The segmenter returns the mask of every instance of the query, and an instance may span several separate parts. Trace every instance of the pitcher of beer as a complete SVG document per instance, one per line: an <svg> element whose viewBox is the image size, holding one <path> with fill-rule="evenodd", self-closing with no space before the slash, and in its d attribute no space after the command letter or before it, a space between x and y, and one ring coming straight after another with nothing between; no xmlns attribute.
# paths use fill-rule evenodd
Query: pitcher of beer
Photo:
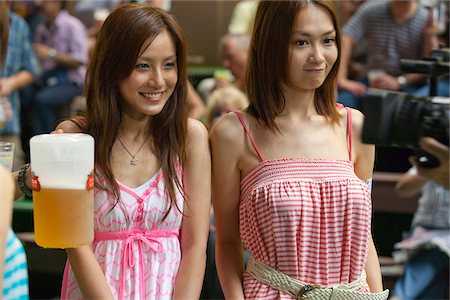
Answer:
<svg viewBox="0 0 450 300"><path fill-rule="evenodd" d="M93 175L94 163L94 138L87 134L43 134L34 136L30 140L30 150L31 168L33 175L32 181L34 226L35 240L38 245L45 248L72 248L89 244L93 241L94 233L93 195L94 179Z"/></svg>

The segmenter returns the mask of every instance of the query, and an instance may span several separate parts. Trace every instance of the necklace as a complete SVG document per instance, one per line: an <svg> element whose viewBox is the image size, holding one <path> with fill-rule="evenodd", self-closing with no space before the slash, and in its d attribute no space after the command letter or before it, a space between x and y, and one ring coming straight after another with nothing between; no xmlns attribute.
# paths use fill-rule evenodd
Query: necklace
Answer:
<svg viewBox="0 0 450 300"><path fill-rule="evenodd" d="M117 138L120 143L126 151L131 157L130 161L130 165L137 165L138 161L136 157L141 150L145 144L148 138L148 135L144 140L144 141L140 147L134 155L129 151L122 141L118 135Z"/></svg>

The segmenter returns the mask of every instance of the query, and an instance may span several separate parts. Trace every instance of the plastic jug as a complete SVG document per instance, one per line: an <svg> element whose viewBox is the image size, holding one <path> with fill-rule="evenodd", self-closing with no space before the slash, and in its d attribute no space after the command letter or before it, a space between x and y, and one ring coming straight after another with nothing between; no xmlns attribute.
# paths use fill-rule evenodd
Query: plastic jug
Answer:
<svg viewBox="0 0 450 300"><path fill-rule="evenodd" d="M30 149L31 169L33 173L32 185L33 195L33 206L35 241L40 246L46 248L71 248L89 244L93 241L94 234L93 195L94 179L93 175L94 163L94 140L92 136L85 134L44 134L35 136L30 139Z"/></svg>

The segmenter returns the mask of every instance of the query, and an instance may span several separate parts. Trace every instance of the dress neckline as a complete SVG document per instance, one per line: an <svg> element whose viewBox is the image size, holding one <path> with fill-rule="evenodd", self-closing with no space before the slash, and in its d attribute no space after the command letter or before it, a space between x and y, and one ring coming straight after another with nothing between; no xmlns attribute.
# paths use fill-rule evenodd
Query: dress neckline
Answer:
<svg viewBox="0 0 450 300"><path fill-rule="evenodd" d="M145 182L139 186L134 188L128 186L124 184L117 180L116 181L119 186L119 187L123 188L127 190L130 190L136 193L148 189L149 187L158 183L160 178L162 174L162 170L160 167L155 174Z"/></svg>
<svg viewBox="0 0 450 300"><path fill-rule="evenodd" d="M260 161L243 176L240 181L241 183L245 181L260 169L266 165L283 162L298 162L298 163L302 162L309 163L320 162L325 163L323 162L330 163L340 163L348 165L353 169L353 165L351 161L349 160L338 159L320 158L309 158L297 157L291 158L287 157L285 158L281 158L269 159Z"/></svg>

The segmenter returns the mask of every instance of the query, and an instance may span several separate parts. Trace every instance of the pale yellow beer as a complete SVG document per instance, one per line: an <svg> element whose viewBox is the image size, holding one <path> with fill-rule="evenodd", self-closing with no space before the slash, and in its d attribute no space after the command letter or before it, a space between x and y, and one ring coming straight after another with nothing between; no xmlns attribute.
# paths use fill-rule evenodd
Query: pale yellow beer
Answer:
<svg viewBox="0 0 450 300"><path fill-rule="evenodd" d="M93 226L93 189L89 190L61 189L43 188L39 191L33 191L33 200L35 240L38 245L45 248L72 248L90 244L93 240L94 231Z"/></svg>
<svg viewBox="0 0 450 300"><path fill-rule="evenodd" d="M73 248L92 243L94 235L94 216L93 209L94 201L93 197L94 181L93 173L94 167L94 140L92 136L85 134L43 134L33 136L30 140L30 151L32 178L34 225L35 240L38 245L45 248Z"/></svg>

